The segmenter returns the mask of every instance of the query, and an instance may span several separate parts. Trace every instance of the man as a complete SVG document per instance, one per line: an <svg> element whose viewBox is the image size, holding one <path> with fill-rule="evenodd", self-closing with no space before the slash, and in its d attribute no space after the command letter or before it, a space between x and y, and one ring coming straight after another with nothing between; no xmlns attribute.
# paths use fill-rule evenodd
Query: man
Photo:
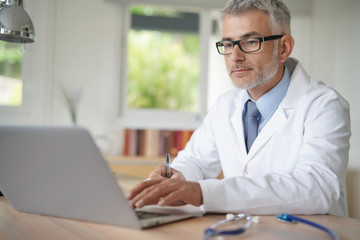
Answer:
<svg viewBox="0 0 360 240"><path fill-rule="evenodd" d="M184 150L180 152L172 164L172 178L166 178L165 166L159 166L150 175L151 180L142 182L130 192L129 199L134 207L141 207L148 204L171 205L191 204L197 206L202 205L205 211L216 212L243 212L259 214L273 214L283 212L305 214L332 214L346 216L347 212L345 181L349 149L350 127L349 107L347 102L335 91L322 83L309 78L299 62L289 57L293 49L294 40L290 34L290 15L286 6L279 0L230 0L222 12L222 41L217 43L217 49L224 57L229 74L236 88L221 96L205 118L202 124L195 132ZM215 179L222 170L225 179Z"/></svg>

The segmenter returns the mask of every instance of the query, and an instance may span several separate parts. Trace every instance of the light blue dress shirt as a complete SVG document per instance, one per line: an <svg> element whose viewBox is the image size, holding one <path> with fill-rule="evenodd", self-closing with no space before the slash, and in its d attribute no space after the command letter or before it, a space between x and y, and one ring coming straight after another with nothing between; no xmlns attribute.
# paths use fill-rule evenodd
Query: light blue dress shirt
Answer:
<svg viewBox="0 0 360 240"><path fill-rule="evenodd" d="M247 91L245 92L243 100L244 108L243 119L244 125L244 129L246 129L245 122L244 120L246 115L247 108L246 103L249 99L254 102L255 102L258 109L261 115L259 122L258 133L259 133L270 119L278 107L280 103L285 96L289 85L291 76L289 71L287 67L285 67L283 77L279 83L273 88L256 101L251 98ZM246 140L246 131L244 131L245 137Z"/></svg>

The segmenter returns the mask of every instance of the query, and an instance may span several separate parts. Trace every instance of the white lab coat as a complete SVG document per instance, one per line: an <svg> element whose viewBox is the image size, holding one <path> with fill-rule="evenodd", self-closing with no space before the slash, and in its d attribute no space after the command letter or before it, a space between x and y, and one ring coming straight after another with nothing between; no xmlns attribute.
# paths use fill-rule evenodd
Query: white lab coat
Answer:
<svg viewBox="0 0 360 240"><path fill-rule="evenodd" d="M346 191L346 185L345 181L348 159L350 132L350 126L349 105L337 92L320 82L310 79L300 64L295 59L289 58L286 63L292 76L287 93L272 117L259 134L247 155L245 146L242 117L243 109L242 98L244 90L234 89L221 96L204 119L203 123L195 132L184 150L180 152L171 167L181 171L188 181L198 181L201 186L203 197L203 208L209 212L243 212L257 214L295 213L302 214L323 214L328 213L343 216L347 216ZM221 180L215 179L222 169L225 178Z"/></svg>

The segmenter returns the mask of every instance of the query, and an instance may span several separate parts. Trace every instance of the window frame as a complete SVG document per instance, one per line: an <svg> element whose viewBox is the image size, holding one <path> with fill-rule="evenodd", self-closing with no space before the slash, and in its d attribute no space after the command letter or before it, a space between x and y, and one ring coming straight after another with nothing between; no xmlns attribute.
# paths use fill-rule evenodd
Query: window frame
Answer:
<svg viewBox="0 0 360 240"><path fill-rule="evenodd" d="M0 106L0 124L8 124L12 125L27 124L38 124L51 123L52 111L52 96L54 95L52 74L53 68L53 47L52 43L55 42L54 29L55 20L51 17L55 15L55 7L56 3L52 1L32 0L24 2L24 8L31 18L35 28L35 42L25 44L25 53L22 60L21 78L23 82L22 106Z"/></svg>
<svg viewBox="0 0 360 240"><path fill-rule="evenodd" d="M179 3L157 0L146 1L134 0L122 0L123 4L123 11L121 45L121 70L120 89L118 121L121 126L128 128L147 128L170 129L196 129L200 124L207 111L207 103L209 55L209 40L212 33L212 18L211 13L214 9L219 8L225 4L221 1L217 2L211 0L212 4L205 4L205 1L196 2L186 1ZM127 108L126 104L128 77L127 51L128 41L128 33L131 28L131 18L130 5L139 4L149 5L157 7L167 7L172 8L178 11L184 11L198 13L200 18L199 25L200 49L200 63L199 86L199 110L195 113L169 110L159 109L135 109Z"/></svg>
<svg viewBox="0 0 360 240"><path fill-rule="evenodd" d="M32 76L30 76L31 69L31 63L34 58L32 53L34 48L30 45L34 43L22 44L24 45L25 52L22 57L21 71L22 91L22 100L21 105L18 106L0 105L0 123L4 123L15 122L15 119L24 118L29 116L31 104L30 105L29 99L31 99L32 95L30 91L30 86L32 83ZM32 16L31 8L26 10ZM21 43L18 43L20 48Z"/></svg>

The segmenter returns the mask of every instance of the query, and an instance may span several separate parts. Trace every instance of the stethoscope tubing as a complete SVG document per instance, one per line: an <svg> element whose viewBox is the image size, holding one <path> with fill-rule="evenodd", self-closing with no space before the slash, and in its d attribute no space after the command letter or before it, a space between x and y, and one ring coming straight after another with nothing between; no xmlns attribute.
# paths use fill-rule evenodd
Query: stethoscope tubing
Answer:
<svg viewBox="0 0 360 240"><path fill-rule="evenodd" d="M274 216L279 220L292 223L295 223L296 221L304 223L316 228L317 228L327 233L331 236L333 240L339 240L339 238L332 230L314 222L307 220L303 218L297 217L293 215L287 214L283 214L279 215Z"/></svg>
<svg viewBox="0 0 360 240"><path fill-rule="evenodd" d="M253 220L252 219L251 215L243 214L240 214L236 215L232 215L235 216L231 219L224 219L212 225L208 228L205 231L205 240L209 240L211 237L221 235L233 235L240 234L246 231L251 225ZM293 215L287 214L282 214L278 215L275 215L276 219L277 219L284 222L293 223L300 222L311 226L319 229L325 232L330 235L333 240L339 240L339 238L332 230L314 222ZM232 230L216 230L214 229L221 225L229 222L241 219L245 219L244 218L248 220L248 222L242 227L238 229Z"/></svg>
<svg viewBox="0 0 360 240"><path fill-rule="evenodd" d="M252 219L250 215L240 214L238 215L234 215L236 216L232 219L224 219L212 225L208 228L205 231L205 240L207 240L214 236L221 235L235 235L240 234L244 232L250 227L252 223ZM223 224L233 221L243 219L245 218L249 221L242 227L238 229L232 230L215 230L215 228Z"/></svg>

